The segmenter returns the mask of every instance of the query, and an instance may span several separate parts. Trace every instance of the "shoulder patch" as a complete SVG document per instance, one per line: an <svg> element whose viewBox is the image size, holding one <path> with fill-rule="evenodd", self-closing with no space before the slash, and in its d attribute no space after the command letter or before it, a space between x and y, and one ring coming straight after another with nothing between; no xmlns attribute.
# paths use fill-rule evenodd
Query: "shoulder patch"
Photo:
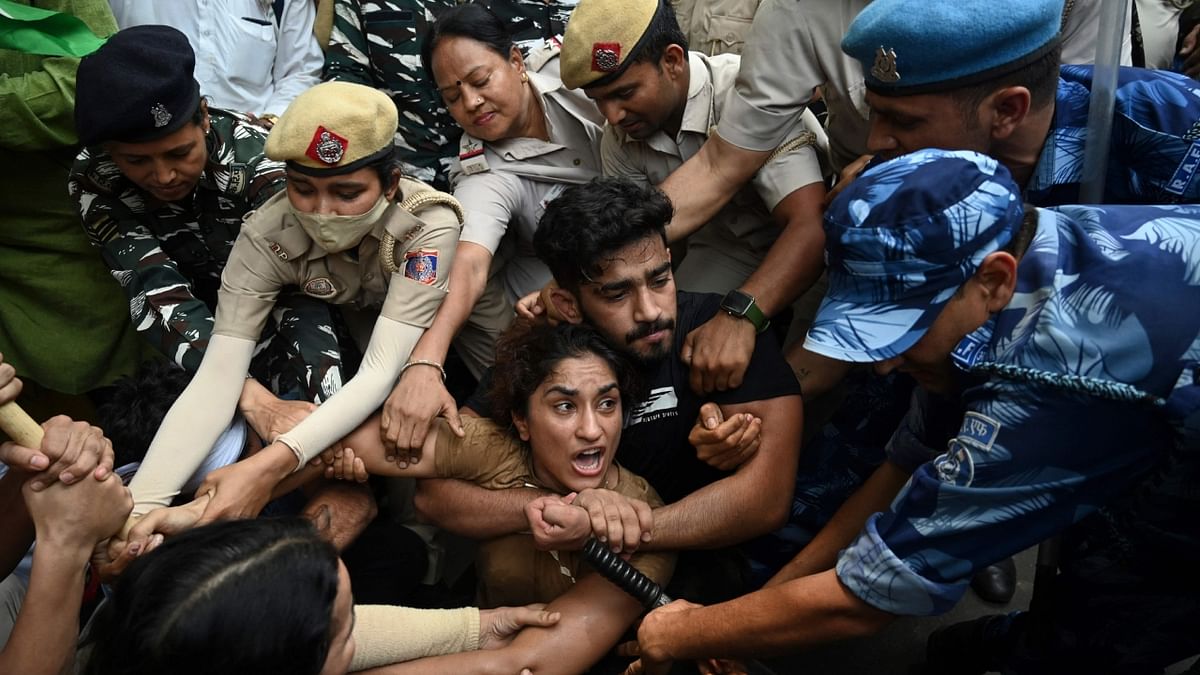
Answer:
<svg viewBox="0 0 1200 675"><path fill-rule="evenodd" d="M966 413L958 435L958 440L983 452L990 452L1002 425L996 420L977 412L972 411Z"/></svg>
<svg viewBox="0 0 1200 675"><path fill-rule="evenodd" d="M241 195L245 193L250 183L250 173L248 167L244 164L238 163L229 166L229 174L227 190L230 195Z"/></svg>
<svg viewBox="0 0 1200 675"><path fill-rule="evenodd" d="M434 249L419 249L405 253L404 276L419 283L432 286L437 280L438 251Z"/></svg>

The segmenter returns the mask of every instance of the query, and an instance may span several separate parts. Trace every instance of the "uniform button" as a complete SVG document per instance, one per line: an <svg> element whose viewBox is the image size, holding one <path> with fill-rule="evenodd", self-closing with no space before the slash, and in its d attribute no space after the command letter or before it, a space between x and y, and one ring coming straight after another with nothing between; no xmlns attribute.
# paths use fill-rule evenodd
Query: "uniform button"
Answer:
<svg viewBox="0 0 1200 675"><path fill-rule="evenodd" d="M364 279L366 281L370 281L374 278L374 274L372 273L369 273L365 274Z"/></svg>
<svg viewBox="0 0 1200 675"><path fill-rule="evenodd" d="M573 164L574 166L578 166L581 164L581 160L578 158L577 158L573 160Z"/></svg>
<svg viewBox="0 0 1200 675"><path fill-rule="evenodd" d="M732 43L736 41L736 37L734 33L729 33L725 36L725 40L730 43Z"/></svg>

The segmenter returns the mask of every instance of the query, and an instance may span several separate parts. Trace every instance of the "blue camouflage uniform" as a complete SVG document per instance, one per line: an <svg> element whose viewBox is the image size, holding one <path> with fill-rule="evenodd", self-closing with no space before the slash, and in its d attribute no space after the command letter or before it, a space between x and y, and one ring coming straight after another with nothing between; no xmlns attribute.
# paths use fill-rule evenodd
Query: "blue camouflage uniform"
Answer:
<svg viewBox="0 0 1200 675"><path fill-rule="evenodd" d="M951 356L968 384L961 394L963 416L943 455L921 465L887 512L875 514L837 563L837 576L850 591L869 604L894 614L925 615L946 612L961 598L974 571L1042 541L1108 505L1106 523L1122 524L1133 552L1104 573L1104 581L1067 583L1066 588L1112 589L1112 568L1134 576L1147 589L1138 552L1154 553L1152 565L1162 573L1174 562L1198 559L1195 531L1180 509L1197 503L1194 487L1162 481L1148 487L1140 480L1186 452L1194 474L1199 433L1183 428L1200 418L1200 391L1194 379L1200 364L1200 206L1066 206L1037 210L1036 232L1019 262L1014 296L1006 307L961 341ZM924 150L872 168L826 215L830 263L830 290L806 346L828 356L856 361L889 359L913 346L986 255L1007 245L1020 201L1006 171L981 155ZM913 201L915 194L943 194L956 179L945 171L988 174L965 200L944 208ZM1164 604L1169 615L1200 619L1195 593L1175 588L1186 600ZM897 232L888 224L912 219L915 203L943 225ZM930 250L970 257L931 265ZM1160 653L1165 665L1189 654ZM1114 539L1108 531L1090 541L1108 544ZM1098 622L1076 633L1099 635ZM1061 611L1082 618L1075 602ZM1105 622L1121 612L1111 607L1102 613ZM965 158L979 169L948 164ZM1122 635L1134 648L1146 639Z"/></svg>
<svg viewBox="0 0 1200 675"><path fill-rule="evenodd" d="M1200 82L1175 73L1134 68L1119 68L1104 197L1106 203L1137 204L1200 203L1200 180L1194 179L1200 167ZM1062 66L1056 97L1054 119L1033 175L1025 191L1025 201L1042 206L1076 203L1082 178L1093 70L1092 66Z"/></svg>

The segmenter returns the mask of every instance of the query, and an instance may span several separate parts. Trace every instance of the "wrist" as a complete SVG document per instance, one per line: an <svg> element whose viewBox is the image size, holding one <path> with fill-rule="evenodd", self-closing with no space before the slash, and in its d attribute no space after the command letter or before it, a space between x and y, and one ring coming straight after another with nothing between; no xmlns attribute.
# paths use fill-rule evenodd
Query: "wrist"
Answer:
<svg viewBox="0 0 1200 675"><path fill-rule="evenodd" d="M282 440L276 440L255 455L254 459L263 473L279 482L304 466L305 462L298 448L294 448Z"/></svg>
<svg viewBox="0 0 1200 675"><path fill-rule="evenodd" d="M263 393L270 393L256 379L251 376L247 376L244 383L243 388L238 401L238 409L243 415L247 415L260 407L262 403L262 397Z"/></svg>
<svg viewBox="0 0 1200 675"><path fill-rule="evenodd" d="M34 562L53 561L72 564L83 564L88 561L98 539L94 539L82 533L70 533L55 531L55 528L36 528L36 545L34 549Z"/></svg>
<svg viewBox="0 0 1200 675"><path fill-rule="evenodd" d="M769 327L770 322L766 315L758 305L755 296L739 289L732 289L721 300L720 307L725 313L732 317L745 320L752 325L756 333L761 333Z"/></svg>

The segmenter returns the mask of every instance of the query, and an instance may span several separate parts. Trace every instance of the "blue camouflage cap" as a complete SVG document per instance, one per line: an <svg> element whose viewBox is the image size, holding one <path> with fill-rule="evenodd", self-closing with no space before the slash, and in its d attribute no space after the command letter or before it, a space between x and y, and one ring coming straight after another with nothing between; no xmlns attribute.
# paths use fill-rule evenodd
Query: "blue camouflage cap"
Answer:
<svg viewBox="0 0 1200 675"><path fill-rule="evenodd" d="M889 359L907 350L921 338L956 291L973 276L985 257L1009 244L1023 220L1023 200L1007 169L993 158L970 151L923 150L873 166L852 183L834 200L824 216L829 287L804 344L808 350L842 361L871 362Z"/></svg>
<svg viewBox="0 0 1200 675"><path fill-rule="evenodd" d="M1011 73L1045 55L1058 44L1063 12L1063 0L939 0L916 2L912 0L873 0L852 22L840 46L844 52L861 63L867 88L879 93L899 95L940 92L980 83Z"/></svg>

